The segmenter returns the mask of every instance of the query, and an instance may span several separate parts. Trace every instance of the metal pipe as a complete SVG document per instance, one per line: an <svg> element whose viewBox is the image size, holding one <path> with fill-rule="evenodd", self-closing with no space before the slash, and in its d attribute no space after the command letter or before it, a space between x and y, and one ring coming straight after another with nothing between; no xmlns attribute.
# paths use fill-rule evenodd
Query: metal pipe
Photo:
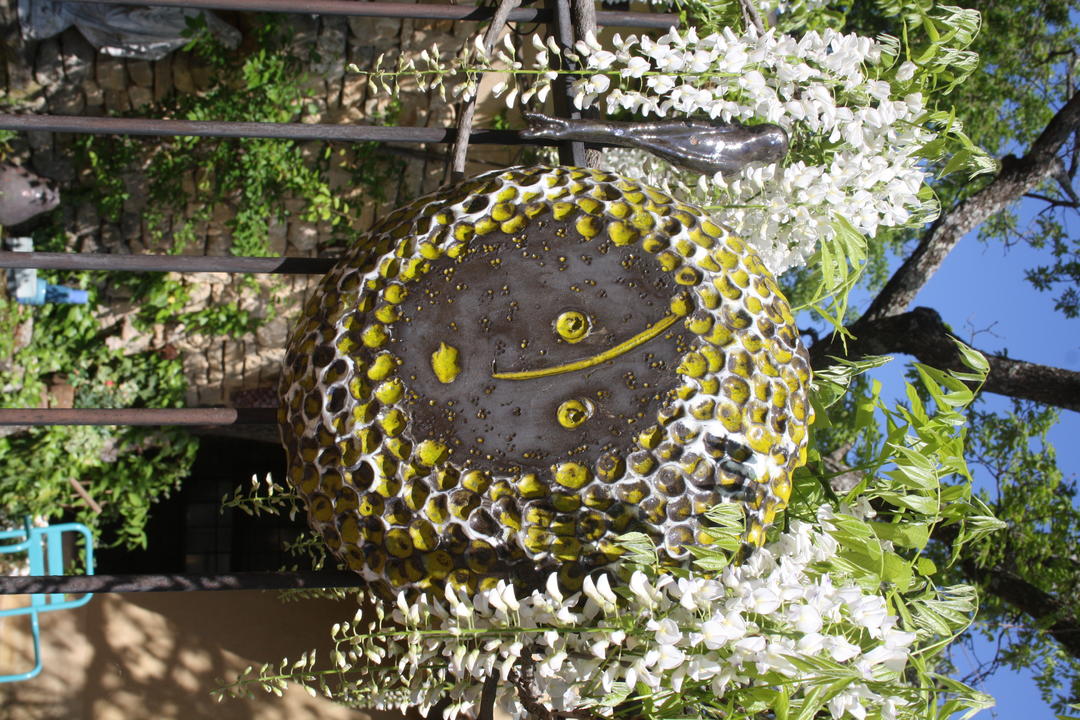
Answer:
<svg viewBox="0 0 1080 720"><path fill-rule="evenodd" d="M329 271L338 260L330 258L280 257L148 255L134 254L18 252L0 251L0 268L32 268L37 269L148 272L179 272L183 273L208 272L298 274L323 274Z"/></svg>
<svg viewBox="0 0 1080 720"><path fill-rule="evenodd" d="M345 572L241 572L243 573L197 574L108 574L61 576L0 576L0 595L47 593L99 593L248 590L270 590L274 589L360 587L366 584L358 574Z"/></svg>
<svg viewBox="0 0 1080 720"><path fill-rule="evenodd" d="M200 426L207 425L261 424L276 424L276 409L272 408L68 408L34 408L28 409L0 408L0 425L32 426L55 425L134 425L143 426L166 425Z"/></svg>
<svg viewBox="0 0 1080 720"><path fill-rule="evenodd" d="M252 122L192 121L183 120L28 114L22 115L0 114L0 129L19 131L44 131L70 133L244 138L251 137L299 140L316 140L350 142L371 141L413 143L452 143L458 134L453 128L363 126L359 125ZM528 144L551 145L555 142L523 140L516 130L478 130L471 133L469 142L483 144Z"/></svg>
<svg viewBox="0 0 1080 720"><path fill-rule="evenodd" d="M565 51L572 51L575 41L569 0L545 0L552 13L554 21L548 28L560 48ZM577 119L581 118L581 111L572 106L570 98L571 77L562 75L554 80L552 90L552 99L556 115ZM558 142L558 151L560 164L583 168L586 164L584 143L576 141ZM570 68L574 70L574 63L569 63Z"/></svg>
<svg viewBox="0 0 1080 720"><path fill-rule="evenodd" d="M146 0L134 4L222 10L376 17L482 21L491 20L495 8L467 5L403 4L388 2L358 2L354 0ZM601 25L655 29L666 29L679 24L678 15L668 13L643 13L608 11L598 11L597 22ZM544 9L522 8L513 11L508 19L513 22L550 22L550 13ZM103 2L107 4L133 4L130 0L73 0L73 2Z"/></svg>

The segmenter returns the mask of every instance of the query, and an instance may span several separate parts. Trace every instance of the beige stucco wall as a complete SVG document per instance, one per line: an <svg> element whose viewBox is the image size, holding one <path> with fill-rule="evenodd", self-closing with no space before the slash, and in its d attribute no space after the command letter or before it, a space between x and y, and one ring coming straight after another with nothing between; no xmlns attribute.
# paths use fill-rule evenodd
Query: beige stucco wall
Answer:
<svg viewBox="0 0 1080 720"><path fill-rule="evenodd" d="M234 591L172 593L100 594L80 609L53 612L41 615L44 672L32 680L0 685L0 718L7 720L145 720L216 718L274 720L340 720L372 717L293 688L282 699L258 691L254 699L227 699L218 704L209 694L225 678L233 678L247 666L295 658L315 646L325 658L331 624L352 617L355 605L320 600L282 604L274 592ZM25 670L31 665L29 623L26 618L0 618L0 673ZM24 598L2 598L8 604ZM396 717L375 713L381 720Z"/></svg>

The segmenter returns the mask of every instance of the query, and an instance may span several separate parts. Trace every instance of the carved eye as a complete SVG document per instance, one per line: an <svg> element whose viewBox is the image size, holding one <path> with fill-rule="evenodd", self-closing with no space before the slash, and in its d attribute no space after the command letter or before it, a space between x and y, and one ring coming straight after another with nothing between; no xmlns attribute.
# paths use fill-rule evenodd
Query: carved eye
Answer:
<svg viewBox="0 0 1080 720"><path fill-rule="evenodd" d="M591 324L589 318L583 313L576 311L567 311L560 314L556 319L554 324L554 328L557 334L564 340L569 343L575 343L585 338L588 334L591 328Z"/></svg>
<svg viewBox="0 0 1080 720"><path fill-rule="evenodd" d="M593 410L593 405L588 399L571 399L560 404L557 410L557 418L560 425L565 428L570 429L577 428L587 421L592 414Z"/></svg>

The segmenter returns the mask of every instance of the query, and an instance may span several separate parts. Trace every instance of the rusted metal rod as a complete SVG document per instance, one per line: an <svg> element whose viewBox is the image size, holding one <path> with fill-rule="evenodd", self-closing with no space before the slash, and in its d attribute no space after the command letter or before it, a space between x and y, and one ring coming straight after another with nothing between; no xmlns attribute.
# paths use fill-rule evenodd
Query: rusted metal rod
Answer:
<svg viewBox="0 0 1080 720"><path fill-rule="evenodd" d="M309 588L361 587L366 583L358 574L343 572L243 572L214 574L108 574L61 576L0 576L0 595L47 593L99 593L250 590Z"/></svg>
<svg viewBox="0 0 1080 720"><path fill-rule="evenodd" d="M51 425L136 425L140 426L167 425L199 426L208 425L262 424L276 424L276 410L272 408L45 408L18 409L12 408L0 408L0 425L34 426Z"/></svg>
<svg viewBox="0 0 1080 720"><path fill-rule="evenodd" d="M38 269L149 272L219 272L242 273L309 274L323 274L330 270L338 260L331 258L220 256L195 256L89 253L0 252L0 268L33 268Z"/></svg>
<svg viewBox="0 0 1080 720"><path fill-rule="evenodd" d="M414 143L453 143L457 130L450 128L365 126L359 125L252 122L192 121L183 120L30 114L0 114L0 129L19 131L44 131L69 133L242 138L254 137L299 140L316 140L350 142L367 141ZM515 130L477 130L470 134L470 142L482 144L555 144L544 140L537 141L523 140Z"/></svg>
<svg viewBox="0 0 1080 720"><path fill-rule="evenodd" d="M494 8L469 5L401 4L390 2L358 2L354 0L145 0L140 3L133 3L129 0L72 0L76 2L103 2L107 4L131 4L239 11L402 18L485 21L493 16ZM597 22L601 25L658 29L666 29L679 23L678 15L669 13L646 13L607 11L598 11ZM521 8L511 14L509 20L513 22L550 22L550 13L543 9Z"/></svg>

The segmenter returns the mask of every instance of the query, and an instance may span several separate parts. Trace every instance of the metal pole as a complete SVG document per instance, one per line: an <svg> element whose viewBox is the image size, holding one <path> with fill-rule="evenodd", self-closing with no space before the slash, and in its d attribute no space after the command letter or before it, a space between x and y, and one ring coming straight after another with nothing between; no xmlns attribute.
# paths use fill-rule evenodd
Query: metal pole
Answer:
<svg viewBox="0 0 1080 720"><path fill-rule="evenodd" d="M455 129L447 128L363 126L338 124L196 121L136 118L77 116L0 114L0 129L20 131L43 131L72 133L243 138L254 137L299 140L318 140L347 142L370 141L414 143L453 143L457 134ZM554 144L554 142L522 140L516 130L478 130L471 133L469 142L485 144Z"/></svg>
<svg viewBox="0 0 1080 720"><path fill-rule="evenodd" d="M560 48L565 51L572 51L575 40L569 0L546 0L546 4L551 8L554 18L550 31ZM552 98L556 115L576 119L581 118L581 111L572 107L569 94L572 79L564 74L554 80ZM575 141L558 142L559 164L580 167L586 167L585 147L583 142ZM573 64L568 62L572 69Z"/></svg>
<svg viewBox="0 0 1080 720"><path fill-rule="evenodd" d="M209 425L261 424L276 424L276 408L101 408L38 408L24 409L0 408L0 425L32 426L55 425L132 425L143 426L166 425L200 426Z"/></svg>
<svg viewBox="0 0 1080 720"><path fill-rule="evenodd" d="M338 260L331 258L280 257L146 255L136 254L16 252L0 251L0 268L33 268L37 269L148 272L179 272L184 273L203 272L258 273L291 274L323 274L329 271Z"/></svg>
<svg viewBox="0 0 1080 720"><path fill-rule="evenodd" d="M75 2L103 2L107 4L134 4L206 9L284 13L451 20L487 21L493 17L494 8L467 5L407 4L388 2L358 2L354 0L146 0L140 3L133 3L129 0L71 0ZM597 22L602 25L656 29L666 29L679 24L678 15L668 13L643 13L598 11ZM550 13L544 9L522 8L512 12L508 19L513 22L550 22Z"/></svg>
<svg viewBox="0 0 1080 720"><path fill-rule="evenodd" d="M247 590L269 590L274 589L360 587L366 583L358 574L345 572L244 572L238 573L206 574L85 575L65 576L0 576L0 595L47 593L96 593Z"/></svg>

